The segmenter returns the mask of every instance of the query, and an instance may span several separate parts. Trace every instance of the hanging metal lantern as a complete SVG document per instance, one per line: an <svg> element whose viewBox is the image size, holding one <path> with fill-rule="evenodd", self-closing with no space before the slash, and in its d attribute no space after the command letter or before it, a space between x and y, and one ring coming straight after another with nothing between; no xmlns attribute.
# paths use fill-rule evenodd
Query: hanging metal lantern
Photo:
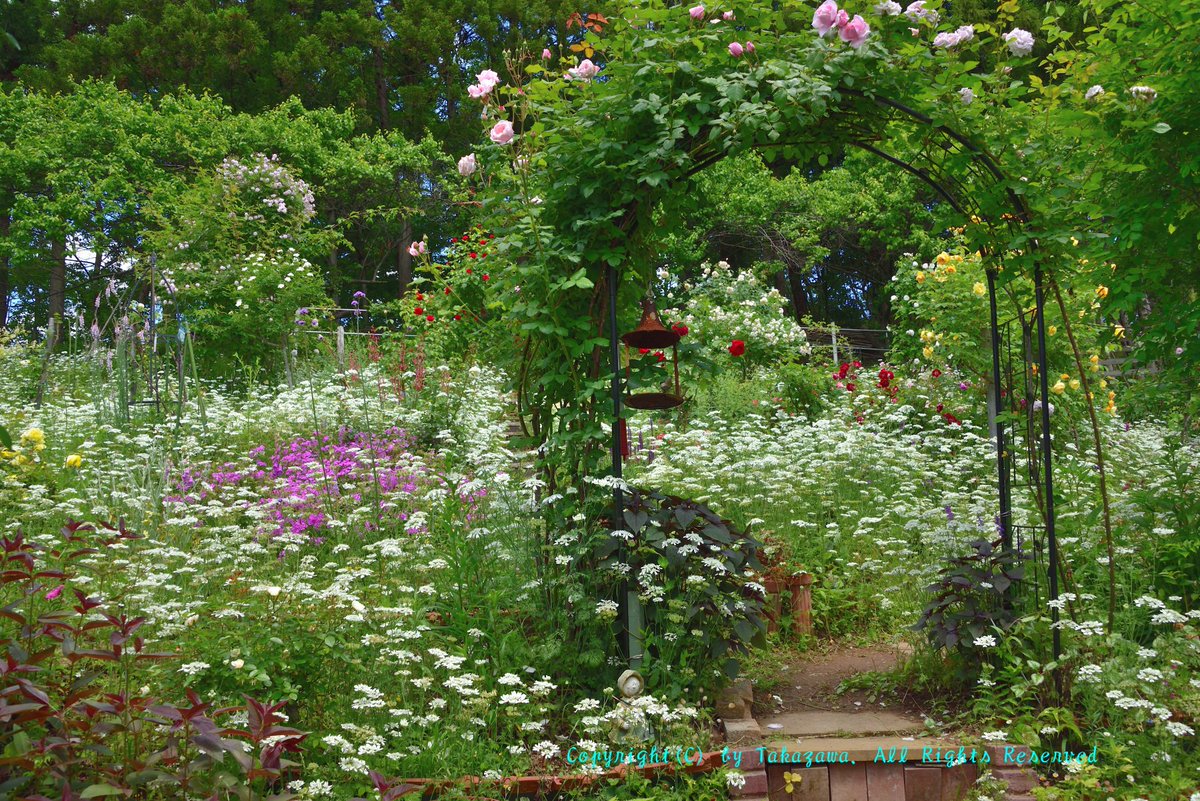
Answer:
<svg viewBox="0 0 1200 801"><path fill-rule="evenodd" d="M680 339L680 335L664 326L657 312L652 298L648 297L642 300L643 314L641 321L635 329L620 336L627 349L661 350L670 347L674 384L674 392L662 391L627 394L624 402L629 408L648 410L674 408L685 402L681 393L679 375L677 345ZM631 375L631 358L626 359L626 382L628 386Z"/></svg>

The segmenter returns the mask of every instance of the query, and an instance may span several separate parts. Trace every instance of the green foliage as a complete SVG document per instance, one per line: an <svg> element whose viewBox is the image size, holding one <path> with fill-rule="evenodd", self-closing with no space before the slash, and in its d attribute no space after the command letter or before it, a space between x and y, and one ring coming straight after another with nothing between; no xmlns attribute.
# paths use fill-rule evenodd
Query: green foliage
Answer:
<svg viewBox="0 0 1200 801"><path fill-rule="evenodd" d="M991 636L993 630L1006 631L1016 619L1011 605L1005 602L1005 594L1026 575L1020 554L1002 549L1000 541L992 542L980 540L970 543L973 553L951 558L940 572L938 581L926 589L935 596L925 607L913 629L924 631L934 648L951 650L962 659L961 669L968 678L975 674L983 647L977 643L978 638Z"/></svg>
<svg viewBox="0 0 1200 801"><path fill-rule="evenodd" d="M758 558L759 542L704 506L688 500L651 491L632 490L624 510L625 531L606 536L595 549L600 571L626 576L643 601L647 663L644 670L648 687L671 697L694 693L697 689L716 686L739 675L738 656L765 632L761 585L751 583L751 577L763 570Z"/></svg>

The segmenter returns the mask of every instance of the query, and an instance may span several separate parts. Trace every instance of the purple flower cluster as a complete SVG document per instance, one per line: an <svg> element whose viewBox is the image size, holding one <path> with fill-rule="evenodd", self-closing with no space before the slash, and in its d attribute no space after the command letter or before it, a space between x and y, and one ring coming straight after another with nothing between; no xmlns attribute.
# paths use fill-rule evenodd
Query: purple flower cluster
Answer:
<svg viewBox="0 0 1200 801"><path fill-rule="evenodd" d="M269 456L264 445L252 449L242 464L229 463L205 470L183 469L172 479L175 492L164 501L192 508L198 517L208 513L212 500L233 499L224 507L232 511L258 508L266 513L258 533L272 537L283 535L306 537L311 544L320 544L331 531L331 519L344 521L354 515L363 520L360 532L401 527L408 535L424 532L424 524L409 522L427 488L448 488L447 480L412 455L412 438L402 429L390 428L377 435L343 428L334 433L296 438L280 443ZM464 524L481 518L480 506L488 491L484 487L458 493L464 509Z"/></svg>

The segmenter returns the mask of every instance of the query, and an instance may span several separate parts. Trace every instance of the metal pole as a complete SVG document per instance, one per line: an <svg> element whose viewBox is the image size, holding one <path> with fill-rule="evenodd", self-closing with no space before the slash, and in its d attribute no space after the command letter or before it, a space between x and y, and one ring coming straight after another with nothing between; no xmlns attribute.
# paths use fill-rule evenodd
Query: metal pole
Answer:
<svg viewBox="0 0 1200 801"><path fill-rule="evenodd" d="M989 295L992 360L993 403L995 416L993 420L996 446L998 491L999 495L999 525L1003 551L1007 553L1012 550L1011 516L1011 502L1005 445L1005 428L1000 416L1003 412L1002 378L1000 352L1000 333L998 321L997 297L994 270L986 269L986 276Z"/></svg>
<svg viewBox="0 0 1200 801"><path fill-rule="evenodd" d="M620 351L617 329L617 270L611 263L607 267L606 279L608 287L608 323L610 331L610 364L612 372L611 395L613 409L611 431L611 452L612 476L618 480L622 478L622 461L620 440L621 398L621 374ZM618 597L621 630L619 646L626 659L632 659L632 641L630 625L630 611L628 601L628 579L622 579ZM624 503L622 489L617 485L613 486L613 498L612 531L624 529L623 516ZM623 544L618 551L619 558L624 562L626 550Z"/></svg>
<svg viewBox="0 0 1200 801"><path fill-rule="evenodd" d="M1047 544L1049 595L1052 602L1058 601L1057 558L1052 463L1052 442L1051 438L1046 339L1044 314L1045 308L1042 270L1039 263L1034 272L1036 314L1037 318L1039 380L1041 400L1042 448ZM1058 627L1059 611L1056 603L1051 607L1053 658L1056 662L1061 652L1061 635Z"/></svg>

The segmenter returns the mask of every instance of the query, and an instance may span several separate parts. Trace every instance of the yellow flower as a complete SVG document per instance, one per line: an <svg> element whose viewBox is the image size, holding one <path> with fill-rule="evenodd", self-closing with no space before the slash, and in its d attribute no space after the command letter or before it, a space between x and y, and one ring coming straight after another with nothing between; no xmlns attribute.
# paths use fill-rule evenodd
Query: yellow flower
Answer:
<svg viewBox="0 0 1200 801"><path fill-rule="evenodd" d="M919 284L923 284L926 278L926 274L922 271L917 271L916 276L916 280Z"/></svg>
<svg viewBox="0 0 1200 801"><path fill-rule="evenodd" d="M1035 377L1038 373L1038 365L1036 364L1031 364L1032 373Z"/></svg>
<svg viewBox="0 0 1200 801"><path fill-rule="evenodd" d="M1108 287L1104 285L1098 285L1094 293L1101 299L1106 298L1109 293Z"/></svg>
<svg viewBox="0 0 1200 801"><path fill-rule="evenodd" d="M1089 357L1089 361L1094 365L1099 363L1100 358L1098 354L1094 354Z"/></svg>
<svg viewBox="0 0 1200 801"><path fill-rule="evenodd" d="M925 358L930 359L933 357L934 351L931 346L925 346L922 351Z"/></svg>
<svg viewBox="0 0 1200 801"><path fill-rule="evenodd" d="M945 267L946 274L951 275L956 274L957 270L954 264L947 264Z"/></svg>
<svg viewBox="0 0 1200 801"><path fill-rule="evenodd" d="M1101 389L1107 389L1108 385L1108 383L1106 379L1102 379L1099 383Z"/></svg>
<svg viewBox="0 0 1200 801"><path fill-rule="evenodd" d="M1050 390L1056 394L1063 394L1066 389L1066 385L1060 380L1053 385Z"/></svg>
<svg viewBox="0 0 1200 801"><path fill-rule="evenodd" d="M1076 390L1080 389L1081 384L1078 379L1071 379L1069 382L1069 386L1072 390Z"/></svg>
<svg viewBox="0 0 1200 801"><path fill-rule="evenodd" d="M1048 327L1048 336L1055 336L1057 332L1057 327L1053 325Z"/></svg>
<svg viewBox="0 0 1200 801"><path fill-rule="evenodd" d="M11 460L16 456L16 452L9 450L0 451L0 459Z"/></svg>
<svg viewBox="0 0 1200 801"><path fill-rule="evenodd" d="M942 251L936 258L936 262L939 267L945 265L949 262L951 257L948 253Z"/></svg>
<svg viewBox="0 0 1200 801"><path fill-rule="evenodd" d="M44 443L45 437L43 430L35 427L29 429L22 434L22 440L34 445Z"/></svg>
<svg viewBox="0 0 1200 801"><path fill-rule="evenodd" d="M1125 334L1125 328L1120 325L1115 325L1113 333L1115 338L1119 339L1123 339Z"/></svg>
<svg viewBox="0 0 1200 801"><path fill-rule="evenodd" d="M1079 242L1074 236L1070 236L1070 240L1073 246L1078 246Z"/></svg>
<svg viewBox="0 0 1200 801"><path fill-rule="evenodd" d="M77 469L81 467L82 463L82 456L79 454L70 454L65 461L65 467L69 469Z"/></svg>
<svg viewBox="0 0 1200 801"><path fill-rule="evenodd" d="M986 293L986 288L983 282L976 282L973 287L973 291L975 295L979 297L983 297Z"/></svg>
<svg viewBox="0 0 1200 801"><path fill-rule="evenodd" d="M794 785L801 783L803 778L802 774L793 773L789 771L784 771L783 778L785 785L785 792L790 796L794 790Z"/></svg>
<svg viewBox="0 0 1200 801"><path fill-rule="evenodd" d="M1068 380L1070 378L1070 374L1068 373L1064 373L1060 374L1060 379L1064 381Z"/></svg>

